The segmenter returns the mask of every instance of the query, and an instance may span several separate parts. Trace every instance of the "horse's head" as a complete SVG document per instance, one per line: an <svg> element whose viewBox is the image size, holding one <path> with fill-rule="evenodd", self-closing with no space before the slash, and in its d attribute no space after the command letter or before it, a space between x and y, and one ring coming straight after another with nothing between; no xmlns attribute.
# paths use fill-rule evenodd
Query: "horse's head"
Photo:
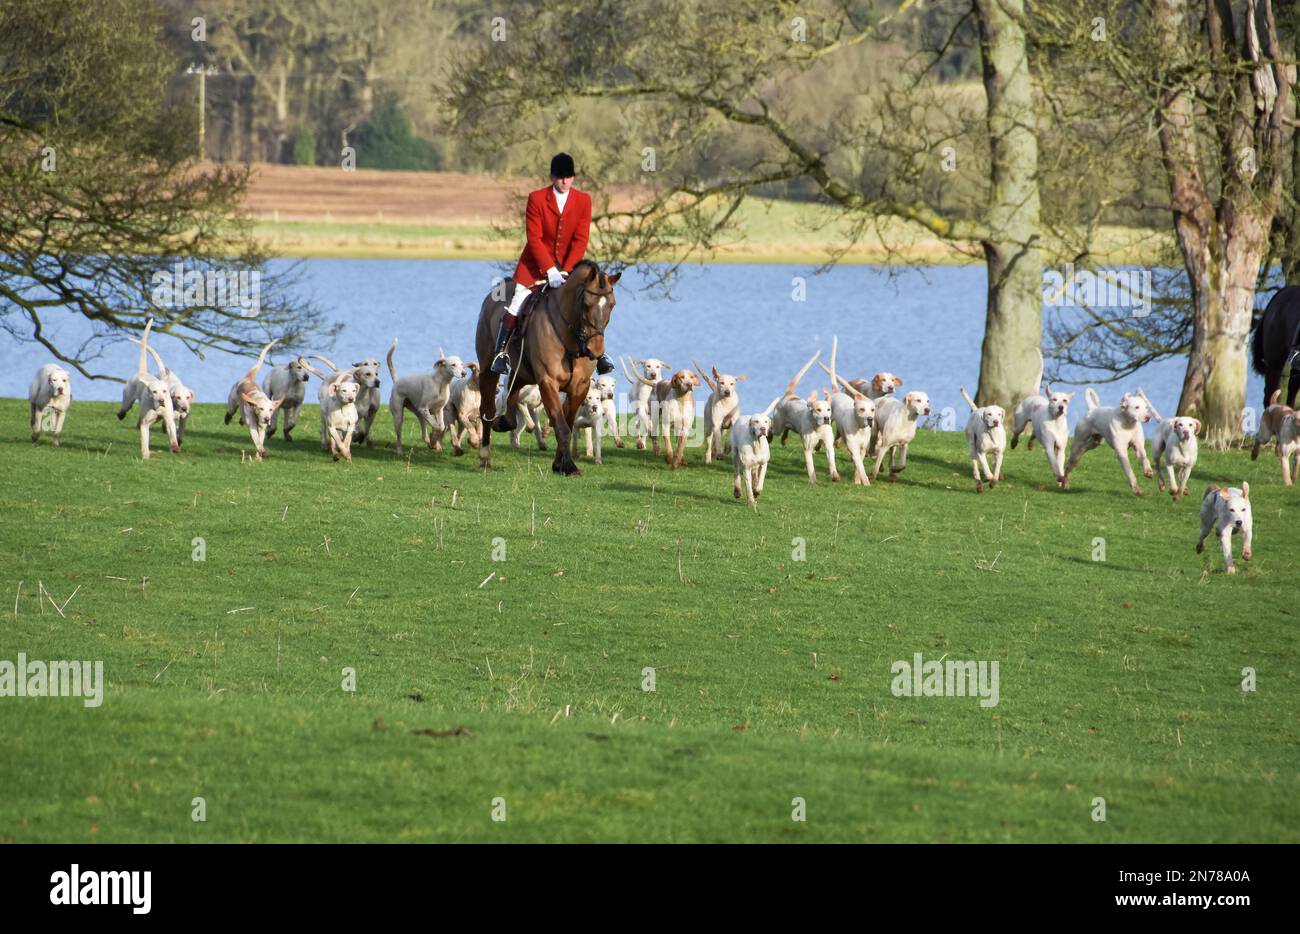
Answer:
<svg viewBox="0 0 1300 934"><path fill-rule="evenodd" d="M566 299L578 306L574 330L579 347L579 356L594 357L587 345L593 337L602 337L611 317L616 300L613 287L621 277L621 273L607 276L594 262L585 260L575 268L564 286Z"/></svg>

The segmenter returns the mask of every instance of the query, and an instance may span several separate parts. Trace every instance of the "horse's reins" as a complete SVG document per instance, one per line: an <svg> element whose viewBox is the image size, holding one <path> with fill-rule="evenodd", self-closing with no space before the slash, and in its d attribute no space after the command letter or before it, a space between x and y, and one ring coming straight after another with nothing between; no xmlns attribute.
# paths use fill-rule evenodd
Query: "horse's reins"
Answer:
<svg viewBox="0 0 1300 934"><path fill-rule="evenodd" d="M591 334L584 333L582 329L583 314L579 314L578 318L571 333L578 345L578 351L570 351L566 349L567 358L572 360L580 358L597 359L587 346L588 341L593 337L603 335L603 329ZM548 292L553 291L548 284L543 284L542 290L533 301L533 311L539 311L538 306L543 300ZM510 380L507 387L507 399L513 390L522 366L517 366L512 369ZM583 290L585 294L603 297L606 293L594 291L584 284ZM522 333L520 339L520 364L522 364L524 352Z"/></svg>

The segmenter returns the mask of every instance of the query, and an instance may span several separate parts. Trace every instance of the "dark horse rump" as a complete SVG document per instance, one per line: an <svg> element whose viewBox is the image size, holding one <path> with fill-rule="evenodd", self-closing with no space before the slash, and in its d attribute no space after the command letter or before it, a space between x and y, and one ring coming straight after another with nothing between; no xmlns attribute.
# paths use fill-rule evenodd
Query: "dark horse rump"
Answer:
<svg viewBox="0 0 1300 934"><path fill-rule="evenodd" d="M1293 407L1300 385L1300 362L1291 359L1297 350L1297 341L1300 337L1300 285L1288 285L1273 295L1257 323L1252 338L1252 363L1255 370L1265 378L1264 407L1267 407L1273 394L1280 386L1283 371L1288 361L1292 361L1292 369L1286 393L1285 404Z"/></svg>

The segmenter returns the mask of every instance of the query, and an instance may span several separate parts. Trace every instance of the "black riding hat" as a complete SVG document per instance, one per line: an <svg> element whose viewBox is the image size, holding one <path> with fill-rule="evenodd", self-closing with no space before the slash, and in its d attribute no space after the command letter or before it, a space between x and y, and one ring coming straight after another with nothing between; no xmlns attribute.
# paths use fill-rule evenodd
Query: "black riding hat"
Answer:
<svg viewBox="0 0 1300 934"><path fill-rule="evenodd" d="M552 159L550 165L550 174L552 178L565 178L572 177L576 175L575 167L573 159L568 153L561 152L555 155Z"/></svg>

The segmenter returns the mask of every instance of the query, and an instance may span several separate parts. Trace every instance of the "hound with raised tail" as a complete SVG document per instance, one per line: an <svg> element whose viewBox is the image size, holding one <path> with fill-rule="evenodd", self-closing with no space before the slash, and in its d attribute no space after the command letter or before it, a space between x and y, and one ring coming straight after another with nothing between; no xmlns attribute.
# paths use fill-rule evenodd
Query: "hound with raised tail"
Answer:
<svg viewBox="0 0 1300 934"><path fill-rule="evenodd" d="M291 432L297 425L306 394L306 385L311 375L317 375L324 383L330 380L310 366L306 358L300 356L288 362L272 367L263 379L262 388L266 395L274 401L281 400L282 412L278 411L273 417L267 436L272 438L277 430L279 419L283 414L283 437L286 442L292 442Z"/></svg>
<svg viewBox="0 0 1300 934"><path fill-rule="evenodd" d="M795 386L820 355L819 351L804 366L790 383L784 395L774 409L771 424L772 435L781 434L783 442L790 431L796 432L801 440L809 483L816 484L814 452L819 442L825 445L830 479L837 483L839 477L835 462L832 406L829 399L819 399L817 389L806 398L800 398L794 395Z"/></svg>
<svg viewBox="0 0 1300 934"><path fill-rule="evenodd" d="M1243 538L1242 559L1249 561L1252 556L1252 544L1253 524L1248 482L1243 482L1242 488L1220 488L1212 485L1207 487L1201 505L1201 532L1196 547L1197 554L1203 551L1205 539L1213 528L1220 541L1227 574L1237 573L1233 564L1231 539L1234 534L1241 534Z"/></svg>
<svg viewBox="0 0 1300 934"><path fill-rule="evenodd" d="M322 355L312 354L312 358L326 364L336 375L341 372L348 372L359 386L359 392L355 403L358 415L358 421L354 435L354 441L364 441L367 447L373 447L372 424L381 403L379 361L373 358L365 358L343 371ZM328 380L333 378L322 377L322 384L318 392L318 398L324 406L327 393ZM322 423L321 443L323 450L328 450L324 427ZM390 356L396 345L396 340L390 351Z"/></svg>
<svg viewBox="0 0 1300 934"><path fill-rule="evenodd" d="M633 387L632 396L633 411L632 428L635 436L637 449L644 450L646 446L646 438L651 437L654 453L658 455L658 437L656 427L650 411L650 398L654 385L670 371L668 363L656 358L633 359L630 368L627 361L619 357L626 377ZM640 379L635 374L637 365L642 368L644 379Z"/></svg>
<svg viewBox="0 0 1300 934"><path fill-rule="evenodd" d="M857 389L832 370L819 363L818 365L845 391L833 393L830 397L833 421L850 455L854 468L854 485L870 485L870 479L865 467L865 459L869 449L876 411L876 402Z"/></svg>
<svg viewBox="0 0 1300 934"><path fill-rule="evenodd" d="M46 364L38 369L29 387L30 424L32 442L38 444L41 430L51 431L54 447L60 446L61 433L72 398L69 372L55 364Z"/></svg>
<svg viewBox="0 0 1300 934"><path fill-rule="evenodd" d="M852 387L877 403L881 399L892 394L903 385L903 380L895 374L886 372L880 372L875 374L871 380L856 379L849 382Z"/></svg>
<svg viewBox="0 0 1300 934"><path fill-rule="evenodd" d="M1166 489L1162 461L1169 480L1168 489L1174 501L1187 495L1187 483L1198 456L1198 445L1197 436L1201 429L1200 420L1188 417L1176 417L1162 422L1155 432L1152 442L1152 455L1158 486L1161 491Z"/></svg>
<svg viewBox="0 0 1300 934"><path fill-rule="evenodd" d="M263 347L255 364L232 388L228 398L228 405L224 420L227 425L238 410L240 417L240 423L246 425L255 447L255 458L260 461L266 457L265 440L266 432L275 413L283 401L273 401L258 386L255 378L261 368L270 349L279 341L274 340Z"/></svg>
<svg viewBox="0 0 1300 934"><path fill-rule="evenodd" d="M1026 445L1031 450L1035 437L1042 446L1055 480L1063 488L1065 483L1065 454L1069 436L1067 418L1068 406L1075 393L1053 392L1049 384L1046 396L1041 393L1044 362L1040 351L1038 351L1040 364L1038 376L1029 393L1016 407L1013 418L1012 449L1016 448L1021 434L1028 426L1032 429Z"/></svg>
<svg viewBox="0 0 1300 934"><path fill-rule="evenodd" d="M892 395L877 402L875 418L875 431L872 440L874 461L871 479L875 481L887 454L890 461L888 480L895 483L898 474L906 468L908 447L915 436L919 418L931 412L930 400L925 392L913 391L906 394L901 400Z"/></svg>
<svg viewBox="0 0 1300 934"><path fill-rule="evenodd" d="M176 441L179 446L183 446L185 429L191 412L191 407L196 397L194 392L185 386L177 374L168 368L154 347L145 345L148 352L153 358L161 374L161 378L167 382L171 394L176 428ZM142 343L132 338L133 343Z"/></svg>
<svg viewBox="0 0 1300 934"><path fill-rule="evenodd" d="M1261 418L1255 441L1251 453L1251 460L1257 459L1261 447L1276 437L1280 437L1281 429L1286 418L1293 414L1293 409L1277 402L1282 390L1278 389L1273 394Z"/></svg>
<svg viewBox="0 0 1300 934"><path fill-rule="evenodd" d="M1001 469L1006 446L1005 413L1003 408L996 405L977 407L963 386L959 388L963 398L972 410L965 427L977 493L983 493L985 482L991 490L1002 477ZM994 466L990 469L987 457L991 451L994 456Z"/></svg>
<svg viewBox="0 0 1300 934"><path fill-rule="evenodd" d="M729 439L734 478L733 492L736 499L740 499L743 484L750 508L756 509L756 499L761 495L770 458L770 440L772 435L771 414L781 400L778 396L763 413L739 417L732 423Z"/></svg>
<svg viewBox="0 0 1300 934"><path fill-rule="evenodd" d="M747 379L746 375L719 374L715 366L711 368L713 379L709 378L697 361L691 360L697 371L711 390L705 404L704 414L706 439L705 463L710 464L715 454L720 460L723 454L723 430L730 429L738 414L740 402L736 383Z"/></svg>
<svg viewBox="0 0 1300 934"><path fill-rule="evenodd" d="M359 416L355 403L360 389L350 370L341 372L329 383L327 391L331 402L328 410L322 408L322 420L326 427L332 455L335 462L343 458L349 463L353 462L350 451Z"/></svg>
<svg viewBox="0 0 1300 934"><path fill-rule="evenodd" d="M461 442L466 439L471 447L478 449L483 428L481 421L481 396L478 380L478 362L470 362L465 366L469 371L468 376L452 381L447 404L443 411L442 421L450 431L455 456L461 456L465 453Z"/></svg>
<svg viewBox="0 0 1300 934"><path fill-rule="evenodd" d="M621 449L625 446L619 431L616 397L616 381L612 375L597 376L593 374L587 399L597 402L600 412L600 416L593 425L583 427L582 431L587 457L593 457L593 434L598 435L606 432L613 437L616 447Z"/></svg>
<svg viewBox="0 0 1300 934"><path fill-rule="evenodd" d="M542 423L543 406L539 387L535 384L528 384L519 389L516 398L516 410L513 428L510 432L510 442L513 450L519 450L521 434L525 431L532 432L536 437L538 449L543 451L547 450L545 439L548 428ZM505 412L509 383L503 380L497 400L496 412Z"/></svg>
<svg viewBox="0 0 1300 934"><path fill-rule="evenodd" d="M694 423L695 413L693 390L701 385L699 378L689 370L684 369L677 372L668 380L651 381L637 374L638 379L651 386L650 411L658 425L656 436L662 435L666 462L674 469L685 466L684 449ZM673 433L676 437L674 451ZM658 453L658 441L654 449Z"/></svg>
<svg viewBox="0 0 1300 934"><path fill-rule="evenodd" d="M1143 425L1151 419L1150 403L1140 389L1138 394L1124 394L1120 406L1102 407L1094 390L1087 387L1084 396L1089 409L1076 425L1062 489L1068 489L1070 475L1083 455L1104 442L1112 447L1135 496L1142 496L1143 492L1136 479L1128 455L1128 448L1136 448L1145 477L1153 477L1153 470L1146 453Z"/></svg>
<svg viewBox="0 0 1300 934"><path fill-rule="evenodd" d="M121 405L117 414L119 420L123 419L136 402L140 404L140 415L136 424L140 432L141 454L142 459L150 459L150 433L153 424L161 418L168 437L172 453L179 453L180 448L171 388L167 380L162 376L155 378L148 370L148 339L154 318L148 318L142 338L138 343L140 348L137 372L125 383ZM159 359L159 364L165 374L166 370Z"/></svg>
<svg viewBox="0 0 1300 934"><path fill-rule="evenodd" d="M425 444L436 451L442 451L442 436L446 429L443 419L444 410L450 398L451 382L466 377L466 368L459 357L441 355L435 360L432 371L398 378L394 368L393 355L398 345L396 338L389 349L387 356L388 368L393 381L389 404L393 418L396 437L396 451L399 455L403 452L402 431L404 411L409 409L418 418L422 439Z"/></svg>

